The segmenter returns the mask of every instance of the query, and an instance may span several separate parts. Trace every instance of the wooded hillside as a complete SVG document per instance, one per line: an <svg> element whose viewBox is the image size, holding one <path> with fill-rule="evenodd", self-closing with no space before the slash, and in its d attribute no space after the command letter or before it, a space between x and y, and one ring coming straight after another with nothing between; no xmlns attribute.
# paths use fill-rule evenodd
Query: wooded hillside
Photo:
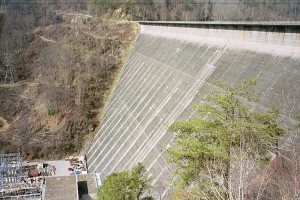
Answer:
<svg viewBox="0 0 300 200"><path fill-rule="evenodd" d="M0 151L9 152L21 152L25 158L37 158L46 157L50 158L59 157L82 150L84 143L92 139L100 120L102 110L117 75L129 54L137 33L137 24L128 22L119 18L114 19L110 17L95 17L71 11L73 9L59 10L54 7L50 9L46 5L32 6L25 4L8 4L6 8L4 28L1 40L0 91Z"/></svg>
<svg viewBox="0 0 300 200"><path fill-rule="evenodd" d="M287 1L281 0L205 0L93 0L95 9L94 12L99 13L109 9L115 10L122 8L124 12L130 15L133 20L176 21L290 21L300 20L300 2L296 0L291 0Z"/></svg>

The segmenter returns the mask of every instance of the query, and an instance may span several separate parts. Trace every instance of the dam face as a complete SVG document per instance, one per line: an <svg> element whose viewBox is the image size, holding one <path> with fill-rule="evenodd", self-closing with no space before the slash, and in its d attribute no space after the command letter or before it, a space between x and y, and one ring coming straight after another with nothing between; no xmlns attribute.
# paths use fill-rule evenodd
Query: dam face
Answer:
<svg viewBox="0 0 300 200"><path fill-rule="evenodd" d="M102 181L109 173L132 168L136 163L141 162L145 165L149 173L153 178L151 183L154 187L156 198L168 196L168 186L174 179L171 166L167 164L163 149L171 145L173 137L167 130L168 126L178 120L186 120L197 116L192 107L202 102L202 98L218 86L214 84L218 80L232 84L240 82L255 76L259 77L257 89L262 92L262 107L275 107L284 110L284 114L292 119L295 114L300 111L300 91L300 24L287 23L200 23L140 22L141 29L131 56L122 71L116 85L106 106L101 128L95 137L87 156L89 172L98 173Z"/></svg>

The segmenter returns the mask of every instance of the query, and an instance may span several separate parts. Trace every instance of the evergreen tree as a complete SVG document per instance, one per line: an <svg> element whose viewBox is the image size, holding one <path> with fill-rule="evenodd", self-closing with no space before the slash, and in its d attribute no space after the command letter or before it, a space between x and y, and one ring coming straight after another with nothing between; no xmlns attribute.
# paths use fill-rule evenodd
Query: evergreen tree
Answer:
<svg viewBox="0 0 300 200"><path fill-rule="evenodd" d="M150 200L154 198L148 197L141 198L145 192L150 189L149 182L151 179L147 178L146 173L145 167L139 162L132 170L113 173L106 178L103 183L99 188L97 194L97 200L136 200L145 199Z"/></svg>
<svg viewBox="0 0 300 200"><path fill-rule="evenodd" d="M257 78L253 78L235 86L231 86L218 82L220 90L216 90L204 98L204 102L195 108L200 117L186 121L181 121L177 122L170 127L170 130L175 133L174 145L167 150L169 156L169 160L177 165L177 172L183 186L187 186L190 188L197 188L197 196L201 199L237 199L243 195L244 184L246 175L253 164L259 161L265 162L271 159L271 152L275 152L274 146L284 134L284 130L276 124L279 115L278 111L271 109L252 109L251 106L258 105L260 95L253 89L257 82Z"/></svg>

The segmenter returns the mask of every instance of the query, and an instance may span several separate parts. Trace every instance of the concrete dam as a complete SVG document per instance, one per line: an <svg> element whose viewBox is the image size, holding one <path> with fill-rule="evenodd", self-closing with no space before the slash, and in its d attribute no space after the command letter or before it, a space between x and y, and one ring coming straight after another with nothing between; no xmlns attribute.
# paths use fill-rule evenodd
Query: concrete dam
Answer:
<svg viewBox="0 0 300 200"><path fill-rule="evenodd" d="M173 136L166 129L177 120L186 120L197 116L193 107L201 102L202 98L218 86L214 84L218 80L232 84L257 76L259 77L257 88L262 94L262 107L278 107L291 121L300 110L300 84L300 22L172 22L140 22L140 31L131 56L119 75L117 83L106 106L100 130L95 137L87 155L88 168L90 173L97 173L102 182L106 176L113 172L130 169L138 162L142 162L146 167L149 173L153 178L151 183L154 187L156 198L165 198L169 192L168 186L174 179L171 165L167 163L163 150L172 144Z"/></svg>

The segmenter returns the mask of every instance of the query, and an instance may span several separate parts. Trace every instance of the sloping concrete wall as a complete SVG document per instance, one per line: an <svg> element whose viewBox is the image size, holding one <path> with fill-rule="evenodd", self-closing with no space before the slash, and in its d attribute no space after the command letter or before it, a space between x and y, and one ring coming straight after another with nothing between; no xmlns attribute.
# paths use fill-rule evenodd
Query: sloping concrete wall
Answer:
<svg viewBox="0 0 300 200"><path fill-rule="evenodd" d="M117 84L106 107L105 115L100 130L94 139L93 143L87 155L89 171L100 173L101 179L115 171L130 169L138 162L142 162L147 168L149 173L153 178L152 183L155 187L157 198L168 195L168 185L173 179L172 171L162 152L162 148L167 147L171 144L173 136L166 130L168 126L177 120L185 120L193 117L197 114L193 110L194 106L200 103L203 97L216 87L214 83L219 80L233 84L258 75L260 80L257 87L262 93L262 106L269 107L274 106L288 110L291 116L300 111L300 29L298 24L275 24L273 28L264 24L236 24L233 29L231 24L195 24L168 24L148 22L141 22L141 31L137 40L132 54L121 74Z"/></svg>

